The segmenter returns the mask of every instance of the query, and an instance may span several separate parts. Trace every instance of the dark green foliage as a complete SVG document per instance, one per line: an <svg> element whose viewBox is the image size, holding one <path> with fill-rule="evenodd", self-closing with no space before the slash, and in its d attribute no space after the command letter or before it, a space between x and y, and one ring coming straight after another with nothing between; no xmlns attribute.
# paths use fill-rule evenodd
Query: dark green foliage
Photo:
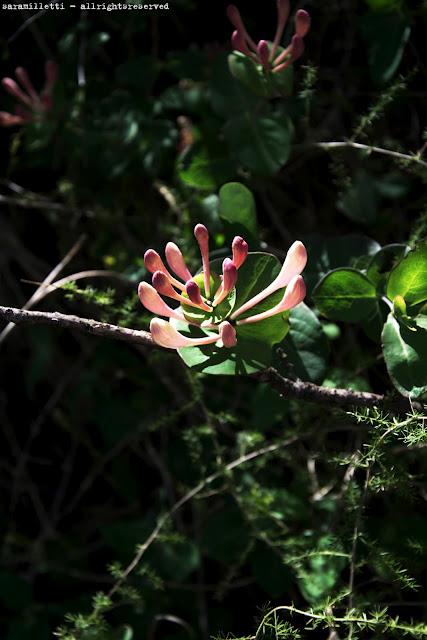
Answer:
<svg viewBox="0 0 427 640"><path fill-rule="evenodd" d="M151 317L137 299L137 283L150 280L142 256L149 246L160 252L170 239L180 246L192 273L201 266L192 228L200 221L211 230L211 259L220 267L235 234L243 235L257 256L243 264L236 305L271 282L293 240L304 241L309 261L303 273L308 292L304 303L261 327L241 328L238 358L222 351L206 364L206 348L181 354L131 345L59 328L23 325L0 337L0 529L1 533L0 628L2 640L150 640L225 639L254 640L426 638L427 538L427 422L422 403L427 393L426 167L425 64L423 59L427 4L397 0L305 3L313 18L304 56L281 75L269 75L227 46L231 32L222 3L175 0L168 11L2 11L2 76L25 64L38 90L46 56L58 60L59 76L49 117L19 128L1 129L0 304L21 308L83 234L83 244L62 265L53 281L67 280L43 292L31 308L66 313L147 331ZM208 366L223 374L250 372L271 364L286 378L386 395L384 408L340 410L280 396L271 386L242 375L205 375ZM238 5L256 41L271 31L276 2ZM14 111L13 99L1 88L0 111ZM281 44L286 45L294 27L290 23Z"/></svg>

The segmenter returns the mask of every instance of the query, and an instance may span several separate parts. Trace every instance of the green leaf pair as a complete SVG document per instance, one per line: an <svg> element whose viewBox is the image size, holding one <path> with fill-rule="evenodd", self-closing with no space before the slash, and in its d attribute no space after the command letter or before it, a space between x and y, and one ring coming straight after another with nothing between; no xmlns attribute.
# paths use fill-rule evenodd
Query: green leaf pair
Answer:
<svg viewBox="0 0 427 640"><path fill-rule="evenodd" d="M407 253L406 245L388 245L375 254L368 262L365 269L343 268L335 269L324 276L313 291L313 299L321 313L332 320L361 323L366 329L376 323L382 328L381 335L384 357L390 377L398 391L408 397L418 398L427 395L427 241ZM384 303L391 309L385 323L382 314Z"/></svg>

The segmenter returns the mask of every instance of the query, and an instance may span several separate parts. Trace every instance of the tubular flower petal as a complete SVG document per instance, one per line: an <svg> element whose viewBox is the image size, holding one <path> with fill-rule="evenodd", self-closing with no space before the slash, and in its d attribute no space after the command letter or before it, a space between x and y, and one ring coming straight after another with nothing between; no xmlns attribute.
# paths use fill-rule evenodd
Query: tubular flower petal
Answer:
<svg viewBox="0 0 427 640"><path fill-rule="evenodd" d="M1 112L0 121L0 126L9 126L25 124L39 118L52 107L52 100L51 93L57 78L57 66L53 61L48 61L45 66L46 74L46 83L41 96L37 93L26 70L22 67L18 67L15 71L15 75L21 86L11 78L3 78L2 81L3 86L8 93L25 106L25 110L18 103L15 108L15 116L6 112Z"/></svg>
<svg viewBox="0 0 427 640"><path fill-rule="evenodd" d="M7 112L1 111L0 114L0 126L5 127L9 127L24 124L26 121L24 117L19 115L13 114Z"/></svg>
<svg viewBox="0 0 427 640"><path fill-rule="evenodd" d="M266 311L244 319L237 322L237 325L249 324L261 321L290 309L301 303L306 294L306 288L302 276L296 275L290 282L287 287L283 297L279 304Z"/></svg>
<svg viewBox="0 0 427 640"><path fill-rule="evenodd" d="M237 279L237 269L235 265L231 259L227 258L223 261L222 269L223 271L223 278L222 283L219 289L216 294L213 302L214 306L218 306L225 298L235 286Z"/></svg>
<svg viewBox="0 0 427 640"><path fill-rule="evenodd" d="M201 254L202 260L202 264L204 276L204 280L205 294L208 298L210 295L210 274L209 251L209 233L206 227L202 224L197 224L194 229L194 234L199 246Z"/></svg>
<svg viewBox="0 0 427 640"><path fill-rule="evenodd" d="M159 255L155 250L150 249L145 252L144 257L144 263L148 271L153 274L157 271L164 273L172 284L178 288L182 290L185 288L183 284L177 280L170 274Z"/></svg>
<svg viewBox="0 0 427 640"><path fill-rule="evenodd" d="M166 304L155 289L149 284L145 282L140 282L138 289L138 295L140 300L144 307L153 313L164 317L173 318L180 320L184 320L183 314L173 309Z"/></svg>
<svg viewBox="0 0 427 640"><path fill-rule="evenodd" d="M244 37L240 31L235 30L231 37L231 43L234 50L236 50L253 59L256 60L249 48L246 42Z"/></svg>
<svg viewBox="0 0 427 640"><path fill-rule="evenodd" d="M165 249L165 253L168 264L173 271L181 278L185 281L191 280L192 276L188 269L182 254L179 248L176 244L172 242L168 242Z"/></svg>
<svg viewBox="0 0 427 640"><path fill-rule="evenodd" d="M289 249L279 274L271 284L258 294L249 300L230 316L234 319L266 298L279 289L288 285L293 278L301 273L305 266L307 261L307 253L305 247L302 242L296 240Z"/></svg>
<svg viewBox="0 0 427 640"><path fill-rule="evenodd" d="M199 287L195 281L189 280L186 284L186 292L191 302L198 306L202 309L206 311L211 311L211 307L204 302L201 295Z"/></svg>
<svg viewBox="0 0 427 640"><path fill-rule="evenodd" d="M237 270L245 262L248 252L248 245L246 241L240 236L236 236L233 240L232 244L232 248L233 262Z"/></svg>
<svg viewBox="0 0 427 640"><path fill-rule="evenodd" d="M298 35L294 35L292 39L291 43L288 48L283 51L276 59L274 62L273 73L279 72L297 59L302 56L305 46L302 38ZM282 64L278 64L283 60L286 60Z"/></svg>
<svg viewBox="0 0 427 640"><path fill-rule="evenodd" d="M307 11L301 9L297 11L295 18L295 32L299 37L304 38L310 30L311 22L311 18Z"/></svg>
<svg viewBox="0 0 427 640"><path fill-rule="evenodd" d="M273 58L282 37L285 26L289 15L290 9L290 4L289 0L277 0L277 26L276 31L273 42L271 53L271 58Z"/></svg>
<svg viewBox="0 0 427 640"><path fill-rule="evenodd" d="M3 86L8 93L19 100L23 103L30 107L34 106L29 96L26 95L15 81L11 78L5 77L2 81Z"/></svg>
<svg viewBox="0 0 427 640"><path fill-rule="evenodd" d="M33 85L26 71L23 67L18 67L15 71L15 75L22 85L26 90L29 95L35 104L40 102L40 98L35 90Z"/></svg>
<svg viewBox="0 0 427 640"><path fill-rule="evenodd" d="M224 347L229 348L236 346L237 342L236 329L227 321L223 321L219 326L219 333Z"/></svg>
<svg viewBox="0 0 427 640"><path fill-rule="evenodd" d="M256 44L249 35L246 29L242 19L239 11L235 5L228 5L226 12L228 17L230 21L238 32L242 34L243 37L254 51L256 51Z"/></svg>
<svg viewBox="0 0 427 640"><path fill-rule="evenodd" d="M219 339L219 335L209 336L202 338L189 338L180 334L169 322L156 318L152 318L150 325L150 329L153 340L162 347L174 349L185 347L205 345L214 343Z"/></svg>

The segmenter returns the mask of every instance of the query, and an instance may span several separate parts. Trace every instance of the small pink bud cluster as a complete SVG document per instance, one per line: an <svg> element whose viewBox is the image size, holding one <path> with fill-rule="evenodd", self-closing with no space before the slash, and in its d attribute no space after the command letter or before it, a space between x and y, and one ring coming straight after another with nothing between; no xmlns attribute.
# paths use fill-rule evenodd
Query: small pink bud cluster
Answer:
<svg viewBox="0 0 427 640"><path fill-rule="evenodd" d="M211 291L212 283L216 281L211 275L211 269L209 259L209 232L203 224L196 224L194 234L199 246L202 262L202 274L198 280L203 279L203 291L189 270L178 246L171 241L166 245L165 254L168 268L164 263L159 254L152 249L147 250L144 256L144 262L147 269L152 275L152 286L146 282L139 283L138 294L141 302L151 312L162 317L183 321L200 327L210 333L204 337L190 338L179 333L171 323L156 317L151 320L150 329L154 341L163 347L175 349L183 347L207 345L220 341L220 346L231 348L237 344L236 326L257 322L283 312L297 305L304 299L306 291L304 281L300 274L308 260L305 246L297 240L289 250L279 275L269 286L248 301L226 318L218 321L214 321L216 308L230 295L235 288L238 276L238 270L246 260L248 253L248 245L242 237L236 236L232 243L232 258L225 258L222 264L222 273L217 291ZM241 319L239 317L276 291L286 287L284 294L279 303L266 311ZM198 321L185 318L185 310L189 306L203 313ZM167 297L180 303L181 307L173 308L166 303L161 296Z"/></svg>
<svg viewBox="0 0 427 640"><path fill-rule="evenodd" d="M290 11L290 0L277 0L277 28L271 48L266 40L260 40L257 44L249 35L237 7L233 5L228 6L227 11L228 17L235 28L231 40L233 49L238 51L263 67L264 72L278 73L302 56L304 49L304 38L310 29L311 21L310 15L303 8L297 11L295 17L295 31L290 44L276 58L276 54Z"/></svg>
<svg viewBox="0 0 427 640"><path fill-rule="evenodd" d="M56 63L48 60L45 64L45 76L46 80L44 88L41 93L37 93L26 70L22 67L18 67L15 71L16 77L20 84L11 78L7 77L2 79L2 84L5 90L18 101L14 114L2 111L0 113L0 126L7 127L25 124L37 119L52 108L52 92L58 76L58 68Z"/></svg>

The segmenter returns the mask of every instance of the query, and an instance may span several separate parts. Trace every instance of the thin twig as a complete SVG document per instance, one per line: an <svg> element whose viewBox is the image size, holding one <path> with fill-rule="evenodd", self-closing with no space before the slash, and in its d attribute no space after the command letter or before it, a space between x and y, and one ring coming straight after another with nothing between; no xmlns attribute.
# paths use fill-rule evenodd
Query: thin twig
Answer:
<svg viewBox="0 0 427 640"><path fill-rule="evenodd" d="M330 150L346 148L350 148L362 150L370 153L374 153L389 156L401 160L418 163L427 169L427 162L421 159L419 151L417 154L411 155L379 147L355 142L348 140L345 141L317 142L297 146L296 148L318 148L326 151Z"/></svg>
<svg viewBox="0 0 427 640"><path fill-rule="evenodd" d="M44 297L45 293L45 288L49 286L64 268L70 262L80 249L86 238L86 237L83 233L67 253L61 260L49 273L43 281L24 306L23 309L28 310ZM0 335L0 344L2 344L14 327L14 323L9 323L3 330Z"/></svg>
<svg viewBox="0 0 427 640"><path fill-rule="evenodd" d="M138 552L119 578L114 586L107 594L110 599L117 591L139 564L144 554L151 545L158 537L162 529L173 515L183 506L197 495L206 487L235 468L261 456L271 453L290 445L295 442L299 437L293 436L285 440L267 446L242 456L231 462L221 469L213 473L203 480L175 503L173 507L159 519L156 526L142 545L140 545Z"/></svg>
<svg viewBox="0 0 427 640"><path fill-rule="evenodd" d="M129 343L152 346L153 342L151 334L145 331L139 331L93 320L56 312L50 313L51 312L28 311L15 308L5 307L0 307L0 317L16 324L44 324L81 331L92 334L124 341Z"/></svg>

